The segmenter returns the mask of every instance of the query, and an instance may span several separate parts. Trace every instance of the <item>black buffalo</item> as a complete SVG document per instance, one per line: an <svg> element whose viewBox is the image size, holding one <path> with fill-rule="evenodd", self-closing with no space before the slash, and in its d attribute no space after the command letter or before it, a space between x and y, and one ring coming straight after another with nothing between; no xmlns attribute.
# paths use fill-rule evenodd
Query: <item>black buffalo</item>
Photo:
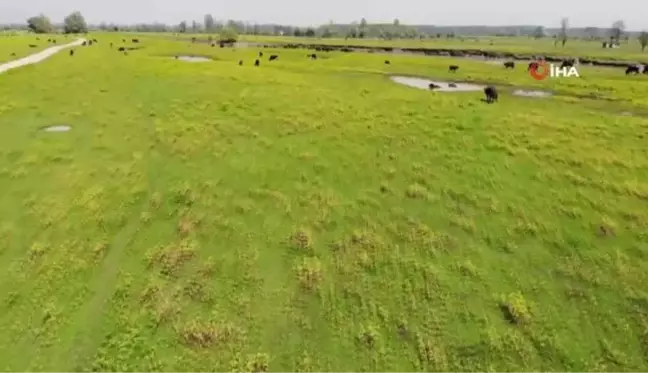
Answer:
<svg viewBox="0 0 648 373"><path fill-rule="evenodd" d="M456 72L459 68L459 66L455 65L450 65L449 67L449 71L452 72Z"/></svg>
<svg viewBox="0 0 648 373"><path fill-rule="evenodd" d="M134 38L130 41L132 41L132 43L139 43L139 39Z"/></svg>
<svg viewBox="0 0 648 373"><path fill-rule="evenodd" d="M390 61L389 60L385 60L384 63L384 64L389 65L390 65Z"/></svg>
<svg viewBox="0 0 648 373"><path fill-rule="evenodd" d="M126 50L126 48L124 47L119 47L118 50L120 52L125 52Z"/></svg>
<svg viewBox="0 0 648 373"><path fill-rule="evenodd" d="M259 57L263 57L263 52L261 51L259 51Z"/></svg>
<svg viewBox="0 0 648 373"><path fill-rule="evenodd" d="M561 64L560 68L573 67L575 63L575 61L574 60L564 60Z"/></svg>
<svg viewBox="0 0 648 373"><path fill-rule="evenodd" d="M238 65L241 66L243 65L243 61L241 60L239 60Z"/></svg>
<svg viewBox="0 0 648 373"><path fill-rule="evenodd" d="M457 84L453 83L449 83L448 86L450 88L457 88Z"/></svg>
<svg viewBox="0 0 648 373"><path fill-rule="evenodd" d="M277 55L272 55L269 57L269 61L277 60L280 57Z"/></svg>
<svg viewBox="0 0 648 373"><path fill-rule="evenodd" d="M260 64L260 60L258 59L256 59L254 65L258 67Z"/></svg>
<svg viewBox="0 0 648 373"><path fill-rule="evenodd" d="M643 68L642 73L648 75L648 65L644 65Z"/></svg>
<svg viewBox="0 0 648 373"><path fill-rule="evenodd" d="M87 42L85 41L83 41L82 46L86 46L87 44Z"/></svg>
<svg viewBox="0 0 648 373"><path fill-rule="evenodd" d="M315 54L308 54L307 57L313 60L316 60L317 59L317 55Z"/></svg>
<svg viewBox="0 0 648 373"><path fill-rule="evenodd" d="M75 54L74 50L70 50L69 52L69 56L74 56L74 52Z"/></svg>
<svg viewBox="0 0 648 373"><path fill-rule="evenodd" d="M486 100L484 100L488 103L492 103L497 101L498 99L498 94L496 88L493 86L487 86L484 90L485 96L486 94Z"/></svg>
<svg viewBox="0 0 648 373"><path fill-rule="evenodd" d="M639 66L635 65L629 65L626 70L625 73L626 75L633 74L638 74L640 73L640 69Z"/></svg>
<svg viewBox="0 0 648 373"><path fill-rule="evenodd" d="M508 69L510 68L511 69L515 68L515 62L511 61L509 61L504 63L504 67Z"/></svg>
<svg viewBox="0 0 648 373"><path fill-rule="evenodd" d="M32 48L36 48L37 46L38 45L30 44L29 43L29 47Z"/></svg>
<svg viewBox="0 0 648 373"><path fill-rule="evenodd" d="M442 87L433 83L431 83L428 85L429 89L433 89L431 90L435 89L442 88Z"/></svg>

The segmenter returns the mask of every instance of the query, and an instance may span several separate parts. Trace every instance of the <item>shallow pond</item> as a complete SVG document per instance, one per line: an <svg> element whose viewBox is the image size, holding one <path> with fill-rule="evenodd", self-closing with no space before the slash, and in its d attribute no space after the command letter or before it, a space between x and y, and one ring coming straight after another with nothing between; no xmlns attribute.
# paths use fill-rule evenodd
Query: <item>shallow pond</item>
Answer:
<svg viewBox="0 0 648 373"><path fill-rule="evenodd" d="M70 126L64 125L52 125L54 126L50 126L43 128L43 131L48 132L66 132L70 130L71 128Z"/></svg>
<svg viewBox="0 0 648 373"><path fill-rule="evenodd" d="M209 58L200 56L176 56L175 59L187 62L208 62L213 61Z"/></svg>
<svg viewBox="0 0 648 373"><path fill-rule="evenodd" d="M458 83L438 81L423 78L400 76L391 76L390 79L396 83L416 88L430 90L429 85L434 84L440 87L433 90L435 91L446 92L451 92L482 91L485 87L484 85L480 85L465 83Z"/></svg>

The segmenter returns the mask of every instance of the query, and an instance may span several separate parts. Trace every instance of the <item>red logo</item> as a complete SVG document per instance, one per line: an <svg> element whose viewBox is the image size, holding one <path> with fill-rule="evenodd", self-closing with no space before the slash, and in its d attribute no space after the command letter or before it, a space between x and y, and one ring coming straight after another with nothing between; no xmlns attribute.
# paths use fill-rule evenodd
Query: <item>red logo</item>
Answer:
<svg viewBox="0 0 648 373"><path fill-rule="evenodd" d="M535 79L538 80L543 80L549 76L550 72L550 67L547 63L543 62L535 62L535 66L533 64L529 70L530 75Z"/></svg>

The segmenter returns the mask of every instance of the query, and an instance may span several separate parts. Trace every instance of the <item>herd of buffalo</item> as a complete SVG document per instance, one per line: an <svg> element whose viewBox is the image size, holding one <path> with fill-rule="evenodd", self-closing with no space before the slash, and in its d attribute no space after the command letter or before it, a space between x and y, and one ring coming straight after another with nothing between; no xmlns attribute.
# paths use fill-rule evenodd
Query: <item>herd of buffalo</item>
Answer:
<svg viewBox="0 0 648 373"><path fill-rule="evenodd" d="M644 74L648 75L648 65L630 64L625 71L625 75L636 74ZM497 89L493 86L488 86L483 90L486 97L485 102L490 103L496 102L498 99ZM528 63L527 71L539 70L542 59ZM577 63L574 59L562 61L560 68L566 68L572 67ZM121 46L116 50L125 54L123 55L128 55L128 50L140 49L136 47L127 47ZM507 69L515 69L515 61L507 61L502 64ZM82 46L90 46L99 42L96 38L91 40L83 41ZM258 58L254 60L254 66L260 66L260 60L263 56L263 52L259 52ZM459 65L449 65L449 72L457 72L459 69ZM220 41L219 43L221 48L233 44L229 41ZM279 56L275 54L269 56L268 61L273 61L278 60ZM317 56L315 53L307 54L308 59L316 60ZM431 82L429 89L433 90L441 87ZM130 43L139 44L139 39L133 38ZM47 39L48 43L56 44L56 39ZM68 54L74 57L75 50L71 49ZM37 48L36 44L29 44L29 48ZM386 65L390 65L392 63L388 60L384 60ZM239 60L238 64L243 66L243 60ZM192 42L196 43L196 38L192 38ZM122 39L122 43L126 43L126 39ZM449 87L457 86L453 84L449 84ZM110 47L113 48L113 43L110 43ZM212 48L216 45L212 43ZM11 56L15 56L14 52ZM324 49L321 50L329 51Z"/></svg>

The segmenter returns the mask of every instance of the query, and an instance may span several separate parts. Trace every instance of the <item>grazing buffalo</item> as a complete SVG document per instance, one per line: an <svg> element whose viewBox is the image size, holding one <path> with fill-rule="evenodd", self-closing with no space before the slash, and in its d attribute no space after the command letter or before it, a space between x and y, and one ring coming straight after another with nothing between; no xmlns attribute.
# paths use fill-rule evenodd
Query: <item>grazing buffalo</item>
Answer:
<svg viewBox="0 0 648 373"><path fill-rule="evenodd" d="M243 65L243 61L241 60L239 60L238 65L241 66Z"/></svg>
<svg viewBox="0 0 648 373"><path fill-rule="evenodd" d="M55 44L57 43L56 39L52 39L52 43Z"/></svg>
<svg viewBox="0 0 648 373"><path fill-rule="evenodd" d="M574 60L573 60L564 60L561 64L560 68L573 67L575 62Z"/></svg>
<svg viewBox="0 0 648 373"><path fill-rule="evenodd" d="M93 41L91 40L88 41L88 46L92 46L93 45Z"/></svg>
<svg viewBox="0 0 648 373"><path fill-rule="evenodd" d="M390 60L386 60L385 59L384 64L389 65L390 65Z"/></svg>
<svg viewBox="0 0 648 373"><path fill-rule="evenodd" d="M449 83L448 86L450 88L457 88L457 84L453 83Z"/></svg>
<svg viewBox="0 0 648 373"><path fill-rule="evenodd" d="M215 43L213 43L212 42L211 47L215 47Z"/></svg>
<svg viewBox="0 0 648 373"><path fill-rule="evenodd" d="M11 53L11 56L14 57L16 56L16 53Z"/></svg>
<svg viewBox="0 0 648 373"><path fill-rule="evenodd" d="M51 44L51 39L49 38L48 37L47 42L50 42Z"/></svg>
<svg viewBox="0 0 648 373"><path fill-rule="evenodd" d="M313 60L316 60L317 59L317 55L315 54L308 54L307 57Z"/></svg>
<svg viewBox="0 0 648 373"><path fill-rule="evenodd" d="M643 68L642 73L646 75L648 75L648 65L644 65Z"/></svg>
<svg viewBox="0 0 648 373"><path fill-rule="evenodd" d="M261 51L259 51L259 57L263 57L263 52Z"/></svg>
<svg viewBox="0 0 648 373"><path fill-rule="evenodd" d="M110 48L113 48L113 44L111 41L110 46Z"/></svg>
<svg viewBox="0 0 648 373"><path fill-rule="evenodd" d="M258 59L256 59L254 64L257 68L260 64L260 60Z"/></svg>
<svg viewBox="0 0 648 373"><path fill-rule="evenodd" d="M456 72L459 68L459 66L455 65L450 65L449 67L449 71L452 72Z"/></svg>
<svg viewBox="0 0 648 373"><path fill-rule="evenodd" d="M126 50L126 48L124 47L119 47L118 50L120 52L125 52Z"/></svg>
<svg viewBox="0 0 648 373"><path fill-rule="evenodd" d="M487 86L484 90L485 96L486 94L486 100L484 100L488 103L492 103L497 101L498 99L498 94L496 88L493 86Z"/></svg>
<svg viewBox="0 0 648 373"><path fill-rule="evenodd" d="M122 39L122 42L125 43L126 41L126 39Z"/></svg>
<svg viewBox="0 0 648 373"><path fill-rule="evenodd" d="M94 38L91 40L95 43L98 43L98 40Z"/></svg>
<svg viewBox="0 0 648 373"><path fill-rule="evenodd" d="M30 44L29 43L29 47L32 48L36 48L37 46L38 45Z"/></svg>
<svg viewBox="0 0 648 373"><path fill-rule="evenodd" d="M87 44L86 40L85 42L84 40L82 43L82 46L86 46Z"/></svg>
<svg viewBox="0 0 648 373"><path fill-rule="evenodd" d="M626 70L625 73L626 75L633 74L638 74L640 73L640 69L639 66L635 65L629 65Z"/></svg>
<svg viewBox="0 0 648 373"><path fill-rule="evenodd" d="M69 52L69 56L74 56L74 52L75 53L73 49L72 48Z"/></svg>
<svg viewBox="0 0 648 373"><path fill-rule="evenodd" d="M515 62L511 61L509 61L504 63L504 67L508 69L511 68L509 69L514 69L515 67Z"/></svg>
<svg viewBox="0 0 648 373"><path fill-rule="evenodd" d="M269 61L277 60L280 57L277 55L272 55L269 57Z"/></svg>
<svg viewBox="0 0 648 373"><path fill-rule="evenodd" d="M442 87L436 84L432 83L431 83L428 85L429 89L433 90L434 89L442 88Z"/></svg>
<svg viewBox="0 0 648 373"><path fill-rule="evenodd" d="M132 43L139 43L139 39L134 38L130 41L132 41Z"/></svg>

